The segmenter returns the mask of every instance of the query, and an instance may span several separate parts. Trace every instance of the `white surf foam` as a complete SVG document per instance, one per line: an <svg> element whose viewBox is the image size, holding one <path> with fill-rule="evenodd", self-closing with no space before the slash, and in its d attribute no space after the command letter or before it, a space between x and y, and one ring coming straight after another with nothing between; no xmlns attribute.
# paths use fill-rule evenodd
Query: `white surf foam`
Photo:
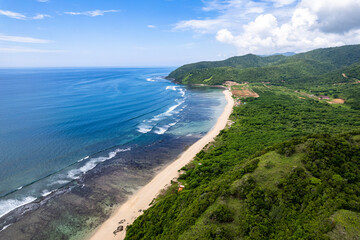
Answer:
<svg viewBox="0 0 360 240"><path fill-rule="evenodd" d="M185 89L178 86L168 86L164 89L169 90L178 91L181 95L183 98L186 94L186 90Z"/></svg>
<svg viewBox="0 0 360 240"><path fill-rule="evenodd" d="M51 194L54 190L53 191L49 191L45 189L46 190L42 190L44 191L40 194L44 197L45 197Z"/></svg>
<svg viewBox="0 0 360 240"><path fill-rule="evenodd" d="M184 109L182 108L177 111L174 111L181 105L185 102L184 98L186 93L185 94L186 90L178 86L168 86L167 85L166 90L180 91L179 92L183 98L183 99L175 99L176 104L170 107L164 112L154 116L154 117L149 120L144 120L143 123L139 124L137 128L138 128L138 132L142 133L146 133L151 132L156 125L156 122L160 121L167 117L169 117L173 115L178 113ZM156 130L154 130L154 133L159 134L164 134L171 125L168 126L156 127Z"/></svg>
<svg viewBox="0 0 360 240"><path fill-rule="evenodd" d="M186 96L185 95L185 90L181 88L179 88L179 91L182 97Z"/></svg>
<svg viewBox="0 0 360 240"><path fill-rule="evenodd" d="M60 184L58 185L64 185L70 182L69 180L60 180L56 181L48 185L49 186Z"/></svg>
<svg viewBox="0 0 360 240"><path fill-rule="evenodd" d="M166 90L171 90L176 91L177 89L176 90L177 86L168 86L167 85Z"/></svg>
<svg viewBox="0 0 360 240"><path fill-rule="evenodd" d="M116 156L117 153L121 152L130 151L131 149L132 148L128 148L124 149L117 149L114 151L109 153L107 157L102 157L92 158L81 167L77 169L70 170L68 173L67 177L72 179L76 179L80 178L81 175L84 174L92 169L96 167L96 165L107 160L111 159Z"/></svg>
<svg viewBox="0 0 360 240"><path fill-rule="evenodd" d="M162 127L155 127L158 129L153 132L159 135L162 135L163 134L167 131L170 126L168 125L166 125Z"/></svg>
<svg viewBox="0 0 360 240"><path fill-rule="evenodd" d="M0 230L0 232L1 232L13 224L9 224L5 226Z"/></svg>
<svg viewBox="0 0 360 240"><path fill-rule="evenodd" d="M185 102L183 100L181 101L177 99L176 100L174 100L178 103L174 105L169 108L168 109L166 112L159 114L152 118L149 122L153 121L157 121L161 120L165 117L172 116L172 115L174 112L174 110L182 104Z"/></svg>
<svg viewBox="0 0 360 240"><path fill-rule="evenodd" d="M180 120L175 120L177 121L168 124L161 127L156 127L157 130L154 131L154 133L161 135L165 133L168 129L176 125L179 121Z"/></svg>
<svg viewBox="0 0 360 240"><path fill-rule="evenodd" d="M1 200L0 203L0 217L4 216L5 215L11 211L19 207L32 202L33 201L37 199L34 197L29 196L20 200L16 199Z"/></svg>
<svg viewBox="0 0 360 240"><path fill-rule="evenodd" d="M150 82L154 82L157 81L151 78L147 78L146 81Z"/></svg>
<svg viewBox="0 0 360 240"><path fill-rule="evenodd" d="M174 126L179 122L177 121L169 124L170 127Z"/></svg>
<svg viewBox="0 0 360 240"><path fill-rule="evenodd" d="M89 158L89 156L87 156L81 159L77 161L79 162L83 162L81 161L85 160Z"/></svg>
<svg viewBox="0 0 360 240"><path fill-rule="evenodd" d="M139 125L138 128L138 132L143 133L147 133L151 131L153 127L145 124L143 123Z"/></svg>

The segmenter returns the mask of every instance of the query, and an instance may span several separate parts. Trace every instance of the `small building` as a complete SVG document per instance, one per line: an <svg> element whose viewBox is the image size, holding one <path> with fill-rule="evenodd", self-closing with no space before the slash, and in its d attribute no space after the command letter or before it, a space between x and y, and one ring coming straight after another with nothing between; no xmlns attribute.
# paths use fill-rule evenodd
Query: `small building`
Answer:
<svg viewBox="0 0 360 240"><path fill-rule="evenodd" d="M184 185L179 185L178 192L182 191L185 187Z"/></svg>
<svg viewBox="0 0 360 240"><path fill-rule="evenodd" d="M321 94L320 99L324 99L329 100L330 98L330 97L322 95Z"/></svg>

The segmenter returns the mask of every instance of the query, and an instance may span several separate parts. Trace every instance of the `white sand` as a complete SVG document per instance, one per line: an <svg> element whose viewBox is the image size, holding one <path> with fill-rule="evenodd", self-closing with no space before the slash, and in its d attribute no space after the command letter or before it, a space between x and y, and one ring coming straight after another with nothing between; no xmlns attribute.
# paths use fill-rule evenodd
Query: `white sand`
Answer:
<svg viewBox="0 0 360 240"><path fill-rule="evenodd" d="M122 205L117 209L114 212L111 217L98 228L95 231L89 239L94 240L121 239L125 239L125 230L127 225L132 223L138 216L143 213L138 211L147 209L152 201L159 193L163 189L170 183L170 181L179 176L178 170L190 162L195 156L199 152L220 133L220 131L226 127L227 121L232 111L234 104L230 91L226 90L223 92L227 101L227 104L223 112L212 129L202 138L195 143L190 147L177 159L157 174L148 184L141 188ZM124 230L114 235L113 233L119 225L124 225ZM125 220L124 224L119 224L119 221L123 220L124 218Z"/></svg>

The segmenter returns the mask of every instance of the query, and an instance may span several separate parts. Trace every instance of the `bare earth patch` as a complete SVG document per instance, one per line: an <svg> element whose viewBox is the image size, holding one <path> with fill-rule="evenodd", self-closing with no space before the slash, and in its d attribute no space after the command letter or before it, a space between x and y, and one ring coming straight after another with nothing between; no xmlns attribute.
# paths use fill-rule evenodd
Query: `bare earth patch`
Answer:
<svg viewBox="0 0 360 240"><path fill-rule="evenodd" d="M345 103L345 99L343 99L337 98L339 99L334 99L331 101L328 102L331 104L344 104Z"/></svg>
<svg viewBox="0 0 360 240"><path fill-rule="evenodd" d="M234 96L242 98L251 97L253 97L258 98L259 96L258 94L250 90L244 89L246 90L233 90L232 93Z"/></svg>
<svg viewBox="0 0 360 240"><path fill-rule="evenodd" d="M227 81L226 80L225 85L229 87L238 85L242 85L236 82L231 81Z"/></svg>

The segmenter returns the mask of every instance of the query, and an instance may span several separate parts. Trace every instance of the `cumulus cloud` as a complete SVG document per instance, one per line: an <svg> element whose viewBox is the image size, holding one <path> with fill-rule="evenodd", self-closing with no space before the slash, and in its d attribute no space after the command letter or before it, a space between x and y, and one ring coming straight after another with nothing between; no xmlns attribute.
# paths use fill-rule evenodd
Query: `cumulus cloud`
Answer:
<svg viewBox="0 0 360 240"><path fill-rule="evenodd" d="M93 17L99 16L103 16L105 13L109 13L118 12L118 10L93 10L93 11L77 12L65 12L65 14L72 15L81 15Z"/></svg>
<svg viewBox="0 0 360 240"><path fill-rule="evenodd" d="M330 0L326 1L316 0L303 0L300 5L301 8L307 9L312 13L318 17L318 26L322 31L332 33L344 33L354 29L360 29L360 1L356 0Z"/></svg>
<svg viewBox="0 0 360 240"><path fill-rule="evenodd" d="M48 40L35 38L30 37L14 36L0 34L0 41L16 42L25 43L49 43L52 41Z"/></svg>
<svg viewBox="0 0 360 240"><path fill-rule="evenodd" d="M228 44L234 45L238 50L239 54L243 54L251 52L258 54L269 54L277 52L284 52L293 51L297 52L310 50L310 49L360 43L360 0L300 0L297 2L294 0L266 0L259 2L248 0L230 0L226 1L218 0L214 0L205 3L203 11L216 11L220 14L216 18L200 20L198 19L179 22L176 26L177 29L185 29L200 32L214 33L217 41Z"/></svg>

